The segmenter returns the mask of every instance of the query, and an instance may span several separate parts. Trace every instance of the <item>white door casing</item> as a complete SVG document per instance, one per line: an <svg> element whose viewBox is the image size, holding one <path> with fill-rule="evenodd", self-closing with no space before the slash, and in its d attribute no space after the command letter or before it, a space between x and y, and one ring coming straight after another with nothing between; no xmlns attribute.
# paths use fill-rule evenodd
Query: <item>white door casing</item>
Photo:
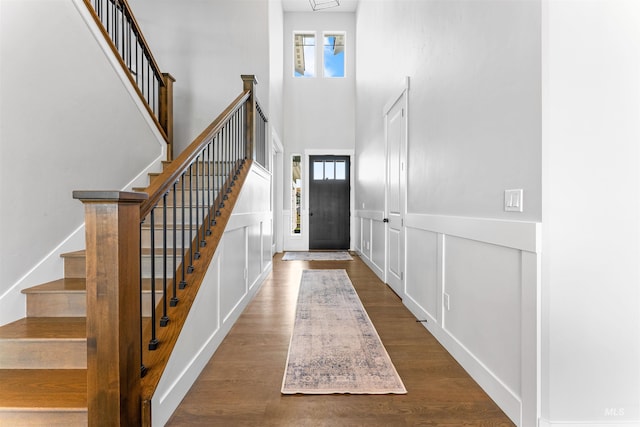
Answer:
<svg viewBox="0 0 640 427"><path fill-rule="evenodd" d="M386 251L385 276L387 284L403 299L404 296L405 247L404 224L404 218L406 214L406 156L407 148L407 98L408 80L407 76L403 89L399 95L392 98L386 105L384 111L386 152L386 180L385 193L386 207L385 211L386 231Z"/></svg>

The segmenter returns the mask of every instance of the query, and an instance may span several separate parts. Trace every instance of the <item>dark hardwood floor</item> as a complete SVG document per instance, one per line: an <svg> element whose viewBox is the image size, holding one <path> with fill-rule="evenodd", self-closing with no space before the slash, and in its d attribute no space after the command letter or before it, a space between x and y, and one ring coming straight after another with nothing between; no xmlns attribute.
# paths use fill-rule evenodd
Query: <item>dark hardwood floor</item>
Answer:
<svg viewBox="0 0 640 427"><path fill-rule="evenodd" d="M282 253L274 258L273 271L223 342L169 421L168 426L393 426L513 426L511 421L403 305L399 298L355 255L353 261L323 262L281 261ZM280 391L294 317L300 275L303 269L334 269L346 270L408 391L407 395L281 395Z"/></svg>

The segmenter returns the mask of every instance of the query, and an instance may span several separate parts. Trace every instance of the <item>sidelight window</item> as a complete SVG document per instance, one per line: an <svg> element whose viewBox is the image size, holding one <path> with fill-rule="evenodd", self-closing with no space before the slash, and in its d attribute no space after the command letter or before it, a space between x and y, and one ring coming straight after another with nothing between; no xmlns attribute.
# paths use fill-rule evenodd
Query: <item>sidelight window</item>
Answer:
<svg viewBox="0 0 640 427"><path fill-rule="evenodd" d="M291 226L290 230L293 235L299 235L301 232L301 189L302 185L301 172L301 155L293 155L291 165Z"/></svg>

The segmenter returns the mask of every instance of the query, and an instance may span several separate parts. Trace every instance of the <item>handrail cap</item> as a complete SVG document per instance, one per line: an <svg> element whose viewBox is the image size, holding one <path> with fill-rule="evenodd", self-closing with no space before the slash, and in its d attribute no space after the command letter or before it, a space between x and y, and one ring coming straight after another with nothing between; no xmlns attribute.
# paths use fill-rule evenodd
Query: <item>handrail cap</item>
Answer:
<svg viewBox="0 0 640 427"><path fill-rule="evenodd" d="M247 75L243 74L241 77L243 81L252 81L254 85L257 85L258 83L256 76L252 74Z"/></svg>
<svg viewBox="0 0 640 427"><path fill-rule="evenodd" d="M83 202L111 202L134 203L139 203L149 198L147 193L141 192L129 192L114 190L105 190L101 191L89 190L75 190L72 194L74 199L80 200Z"/></svg>

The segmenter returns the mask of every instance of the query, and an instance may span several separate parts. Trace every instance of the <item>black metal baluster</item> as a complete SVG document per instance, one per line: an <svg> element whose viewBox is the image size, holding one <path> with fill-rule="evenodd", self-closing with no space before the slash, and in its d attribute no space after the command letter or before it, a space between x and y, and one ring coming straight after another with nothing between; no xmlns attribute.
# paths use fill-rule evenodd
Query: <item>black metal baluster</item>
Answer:
<svg viewBox="0 0 640 427"><path fill-rule="evenodd" d="M172 185L172 190L173 202L172 211L173 253L172 281L172 297L170 302L170 306L173 307L177 306L179 299L177 296L177 279L176 275L177 269L177 251L178 253L177 244L177 212L176 201L177 197L176 192L177 181ZM166 223L166 217L165 220Z"/></svg>
<svg viewBox="0 0 640 427"><path fill-rule="evenodd" d="M187 272L192 273L195 269L193 261L199 257L195 256L200 254L196 251L194 253L193 242L193 194L192 190L193 186L193 162L189 167L189 190L188 188L189 196L189 228L190 264Z"/></svg>
<svg viewBox="0 0 640 427"><path fill-rule="evenodd" d="M209 235L213 234L210 228L212 224L211 215L212 179L213 179L211 171L212 171L212 159L213 145L216 137L213 137L207 146L207 203L205 212L209 225L206 232L208 236Z"/></svg>
<svg viewBox="0 0 640 427"><path fill-rule="evenodd" d="M163 275L162 279L163 283L163 299L162 297L163 305L163 314L160 320L160 326L165 327L169 322L169 318L167 312L167 302L168 298L167 293L167 227L166 223L167 219L167 211L166 207L167 201L167 192L163 196L163 220L162 224L163 242L162 252L163 264ZM155 258L155 249L151 254L152 258Z"/></svg>
<svg viewBox="0 0 640 427"><path fill-rule="evenodd" d="M214 198L214 203L216 203L218 195L219 195L221 190L220 177L219 179L220 171L220 163L222 155L221 154L221 148L224 132L222 128L218 133L216 141L217 143L215 148L216 150L216 160L214 166L214 172L215 176L214 187L215 191ZM215 217L219 216L220 214L219 206L215 205Z"/></svg>
<svg viewBox="0 0 640 427"><path fill-rule="evenodd" d="M156 334L155 296L155 256L153 256L155 249L155 205L150 212L150 251L152 255L150 258L151 262L151 277L150 281L151 297L151 338L148 346L149 350L157 350L158 342Z"/></svg>
<svg viewBox="0 0 640 427"><path fill-rule="evenodd" d="M181 184L181 226L182 230L181 237L181 251L182 255L181 272L181 281L179 287L180 289L184 289L187 285L185 277L186 255L185 250L186 252L185 237L186 232L185 225L186 227L185 210L185 173L183 173L180 178Z"/></svg>
<svg viewBox="0 0 640 427"><path fill-rule="evenodd" d="M202 163L200 169L201 180L200 184L200 188L201 202L197 209L197 214L200 219L203 226L200 235L200 246L205 248L206 244L206 240L205 238L208 227L205 227L206 222L205 219L206 219L204 215L206 211L205 208L206 198L205 193L206 195L206 168L205 170L206 162L206 144L202 150L200 156Z"/></svg>
<svg viewBox="0 0 640 427"><path fill-rule="evenodd" d="M190 187L190 192L195 192L195 209L196 231L196 249L195 258L199 259L201 255L199 250L200 246L200 238L201 234L200 225L200 220L198 212L199 206L199 170L200 156L198 155L195 160L195 189Z"/></svg>

